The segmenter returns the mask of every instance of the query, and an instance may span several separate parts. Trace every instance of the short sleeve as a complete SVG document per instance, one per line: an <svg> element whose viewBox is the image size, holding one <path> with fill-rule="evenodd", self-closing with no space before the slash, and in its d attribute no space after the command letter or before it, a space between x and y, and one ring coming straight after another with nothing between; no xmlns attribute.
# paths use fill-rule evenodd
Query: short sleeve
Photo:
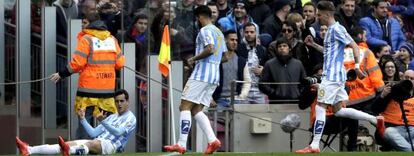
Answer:
<svg viewBox="0 0 414 156"><path fill-rule="evenodd" d="M213 32L211 30L207 29L202 29L200 32L203 45L204 46L206 46L210 44L214 45L214 41Z"/></svg>
<svg viewBox="0 0 414 156"><path fill-rule="evenodd" d="M346 45L347 45L353 42L353 39L352 38L343 26L340 25L335 28L335 36L336 40L337 40Z"/></svg>

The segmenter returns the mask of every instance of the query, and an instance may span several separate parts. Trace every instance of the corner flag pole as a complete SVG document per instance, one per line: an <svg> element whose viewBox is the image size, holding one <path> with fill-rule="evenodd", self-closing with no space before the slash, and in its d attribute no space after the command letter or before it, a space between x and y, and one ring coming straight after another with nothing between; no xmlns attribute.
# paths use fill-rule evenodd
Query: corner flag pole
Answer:
<svg viewBox="0 0 414 156"><path fill-rule="evenodd" d="M172 82L171 69L170 67L169 74L169 100L170 108L171 124L171 129L172 129L171 131L172 135L171 134L172 139L171 137L172 144L175 144L176 142L175 124L174 111L174 106L173 93ZM171 67L171 62L170 65Z"/></svg>

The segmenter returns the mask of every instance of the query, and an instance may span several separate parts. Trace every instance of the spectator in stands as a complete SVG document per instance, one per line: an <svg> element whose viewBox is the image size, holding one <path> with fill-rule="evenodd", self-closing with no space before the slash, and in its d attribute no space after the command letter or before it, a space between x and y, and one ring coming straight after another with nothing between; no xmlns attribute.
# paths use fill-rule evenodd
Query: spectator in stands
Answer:
<svg viewBox="0 0 414 156"><path fill-rule="evenodd" d="M305 29L304 20L301 14L294 12L295 13L290 13L287 17L286 21L288 22L295 23L297 27L296 31L295 36L297 39L302 40L301 37L302 39L302 33L304 30Z"/></svg>
<svg viewBox="0 0 414 156"><path fill-rule="evenodd" d="M271 15L271 10L268 5L265 4L263 0L247 0L248 7L247 8L248 15L250 15L255 23L258 24L258 25L260 29L263 25L263 23L267 17Z"/></svg>
<svg viewBox="0 0 414 156"><path fill-rule="evenodd" d="M302 1L303 0L290 0L291 12L298 13L299 13L303 12Z"/></svg>
<svg viewBox="0 0 414 156"><path fill-rule="evenodd" d="M195 0L194 5L195 3L195 8L197 8L199 6L206 5L207 4L207 0Z"/></svg>
<svg viewBox="0 0 414 156"><path fill-rule="evenodd" d="M264 47L258 44L257 43L257 26L253 23L247 23L244 28L244 38L238 46L236 51L239 57L243 57L243 58L247 59L247 65L250 71L250 78L253 83L249 92L247 99L249 103L261 104L265 103L265 95L259 91L258 85L255 83L259 82L260 75L262 74L263 67L267 60L268 60L268 56Z"/></svg>
<svg viewBox="0 0 414 156"><path fill-rule="evenodd" d="M234 7L232 11L225 17L221 18L218 22L223 32L230 30L236 31L238 36L239 41L237 42L241 42L242 37L243 39L244 29L243 31L244 26L248 23L254 23L253 19L247 14L247 10L246 9L247 5L245 1L243 0L237 0L234 5ZM258 29L260 28L256 27L257 30L254 32L259 33Z"/></svg>
<svg viewBox="0 0 414 156"><path fill-rule="evenodd" d="M83 17L87 14L89 14L97 12L97 2L94 0L81 0L83 1L79 1L78 5L79 5L78 7L80 10L78 18L79 17L82 19L86 17Z"/></svg>
<svg viewBox="0 0 414 156"><path fill-rule="evenodd" d="M406 42L402 44L399 50L395 55L394 53L395 60L396 58L397 67L399 70L401 76L409 67L409 65L414 55L413 53L414 51L414 46L410 42Z"/></svg>
<svg viewBox="0 0 414 156"><path fill-rule="evenodd" d="M218 20L219 19L220 19L227 16L227 13L230 12L231 8L232 10L230 3L228 3L228 0L217 0L217 2L216 2L219 12Z"/></svg>
<svg viewBox="0 0 414 156"><path fill-rule="evenodd" d="M70 19L77 19L78 17L78 7L74 0L56 0L52 5L56 7L56 32L57 42L59 42L65 44L67 43L67 37L68 29L67 24Z"/></svg>
<svg viewBox="0 0 414 156"><path fill-rule="evenodd" d="M212 21L214 25L219 26L218 23L217 19L218 20L219 13L217 5L213 2L208 2L207 5L210 9L212 12Z"/></svg>
<svg viewBox="0 0 414 156"><path fill-rule="evenodd" d="M176 12L177 14L177 21L181 23L183 24L181 25L187 26L191 24L195 21L195 18L193 13L194 5L194 0L180 0L178 1L177 2Z"/></svg>
<svg viewBox="0 0 414 156"><path fill-rule="evenodd" d="M387 85L389 82L400 81L400 76L399 71L393 58L389 55L383 55L380 60L380 64L381 70L383 74L383 80Z"/></svg>
<svg viewBox="0 0 414 156"><path fill-rule="evenodd" d="M316 7L312 2L308 2L306 3L305 3L303 7L303 11L302 13L304 17L305 21L305 28L309 28L315 21L316 23Z"/></svg>
<svg viewBox="0 0 414 156"><path fill-rule="evenodd" d="M386 145L390 145L392 149L399 151L412 151L412 147L411 143L414 142L414 134L413 136L414 128L414 97L411 96L413 87L414 71L408 69L404 74L405 80L398 83L394 85L388 84L386 86L380 97L376 99L375 104L376 107L371 107L373 108L373 112L381 114L385 119L385 123L386 127L383 139L384 139ZM405 127L405 123L403 119L403 115L407 120L407 127ZM410 130L411 138L408 137L407 128ZM382 138L378 138L378 140Z"/></svg>
<svg viewBox="0 0 414 156"><path fill-rule="evenodd" d="M91 125L94 121L92 116L96 117L100 113L103 111L109 113L115 113L117 112L113 94L115 93L116 75L116 70L120 70L124 65L125 59L119 46L118 42L115 37L111 36L104 22L99 19L99 14L96 12L85 15L88 25L78 35L78 43L72 60L66 68L62 69L58 72L51 75L50 80L56 83L60 80L65 78L75 73L79 73L78 89L76 95L75 110L86 109L86 119ZM85 139L89 138L82 126L79 126L76 134L76 138L81 139ZM111 61L111 65L107 63Z"/></svg>
<svg viewBox="0 0 414 156"><path fill-rule="evenodd" d="M231 92L231 84L233 80L244 81L247 82L242 84L237 82L234 95L236 100L246 100L251 86L250 71L246 63L246 59L242 57L237 56L236 52L237 44L237 35L235 31L230 30L224 33L227 49L228 50L225 55L227 62L223 62L220 67L220 85L216 89L213 95L213 98L218 105L218 109L222 108L226 108L230 107L231 97L232 93Z"/></svg>
<svg viewBox="0 0 414 156"><path fill-rule="evenodd" d="M372 49L372 50L374 53L378 62L379 62L381 57L385 55L390 55L391 47L389 45L383 44L385 45L380 45L376 46L373 48Z"/></svg>
<svg viewBox="0 0 414 156"><path fill-rule="evenodd" d="M194 42L189 40L191 39L183 33L185 29L184 28L182 24L176 21L176 18L175 9L171 6L166 9L162 9L162 11L154 17L154 20L151 26L151 32L154 36L155 46L153 53L158 54L161 43L164 26L168 24L170 28L170 37L175 39L171 40L171 53L172 57L170 57L174 60L177 60L181 58L181 45L183 45L189 42Z"/></svg>
<svg viewBox="0 0 414 156"><path fill-rule="evenodd" d="M275 40L279 37L282 27L283 22L285 21L287 16L289 13L291 8L289 4L289 0L277 0L279 1L274 1L274 3L272 3L273 12L271 16L267 17L263 23L263 27L261 28L260 29L262 33L266 33L271 35L274 40Z"/></svg>
<svg viewBox="0 0 414 156"><path fill-rule="evenodd" d="M358 0L342 0L342 3L335 13L335 20L337 21L346 28L347 32L351 32L351 30L355 27L360 25L358 23L361 17L358 14L357 15L355 10L356 6L356 1Z"/></svg>
<svg viewBox="0 0 414 156"><path fill-rule="evenodd" d="M148 51L152 51L153 50L149 49L148 44L152 45L153 44L154 44L153 38L148 30L148 16L144 14L139 14L133 19L132 24L126 32L122 35L118 35L118 40L122 40L125 42L131 42L135 43L136 57L136 70L143 74L147 74L146 69L146 65L147 61L146 58L148 54ZM123 39L121 38L124 37Z"/></svg>
<svg viewBox="0 0 414 156"><path fill-rule="evenodd" d="M111 33L111 35L115 35L117 34L119 29L121 29L123 23L121 22L124 22L124 25L129 25L129 20L127 17L129 16L123 16L125 17L123 21L122 20L123 17L122 16L120 9L116 4L111 2L106 2L108 3L103 3L103 4L99 6L98 10L100 14L101 20L104 21L108 28L108 29Z"/></svg>
<svg viewBox="0 0 414 156"><path fill-rule="evenodd" d="M371 48L381 44L387 44L391 46L392 53L393 55L406 40L406 38L403 33L400 25L397 20L393 17L388 17L387 14L388 8L387 10L388 4L386 0L374 0L372 4L373 6L373 12L370 16L362 18L359 22L359 25L364 28L367 32L367 43Z"/></svg>
<svg viewBox="0 0 414 156"><path fill-rule="evenodd" d="M277 50L276 57L271 59L267 61L263 70L263 74L259 81L260 83L267 82L286 83L299 82L306 77L306 73L304 68L302 64L298 59L292 58L291 49L289 42L286 38L282 37L276 41ZM292 102L294 101L276 101L279 100L297 100L300 94L299 91L299 84L279 84L275 85L269 84L260 84L259 86L260 90L268 96L271 104L283 104Z"/></svg>

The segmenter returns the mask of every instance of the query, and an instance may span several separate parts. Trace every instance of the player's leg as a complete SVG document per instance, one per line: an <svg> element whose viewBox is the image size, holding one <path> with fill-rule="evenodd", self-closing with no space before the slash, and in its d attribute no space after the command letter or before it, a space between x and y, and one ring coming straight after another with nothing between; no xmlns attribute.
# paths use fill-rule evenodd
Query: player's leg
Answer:
<svg viewBox="0 0 414 156"><path fill-rule="evenodd" d="M49 145L49 144L34 146L30 146L26 143L21 140L17 137L16 138L16 144L19 150L21 155L26 156L33 154L59 154L61 150L58 144Z"/></svg>

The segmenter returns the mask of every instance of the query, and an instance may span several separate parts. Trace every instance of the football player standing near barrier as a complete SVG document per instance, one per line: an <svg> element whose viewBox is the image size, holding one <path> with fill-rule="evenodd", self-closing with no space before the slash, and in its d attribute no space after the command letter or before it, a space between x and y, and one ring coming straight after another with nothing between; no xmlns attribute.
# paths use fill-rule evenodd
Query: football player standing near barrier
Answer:
<svg viewBox="0 0 414 156"><path fill-rule="evenodd" d="M368 121L373 124L375 124L380 134L384 135L384 119L382 116L376 117L352 108L342 108L341 105L342 101L348 100L348 96L345 90L346 73L344 65L344 48L348 46L352 47L355 59L355 64L354 71L360 79L366 76L359 70L359 49L357 44L353 40L344 27L334 20L334 16L335 8L332 2L326 1L320 1L317 6L318 11L317 14L318 19L321 25L328 25L328 30L324 40L324 45L323 49L324 57L322 81L318 89L318 96L317 98L318 104L315 108L316 116L316 120L314 124L313 137L312 143L307 148L295 151L300 154L309 153L320 153L319 144L324 129L326 117L326 109L328 105L333 105L333 111L335 116Z"/></svg>
<svg viewBox="0 0 414 156"><path fill-rule="evenodd" d="M223 53L227 51L227 49L223 34L217 27L212 24L211 19L211 10L206 6L200 6L195 9L195 16L201 27L196 39L196 55L187 60L189 65L191 66L195 63L194 69L184 88L181 99L182 99L180 107L180 135L177 144L164 146L164 150L171 152L178 152L182 154L185 153L188 135L191 127L191 116L193 115L195 120L200 126L208 140L208 146L204 153L207 154L211 154L221 146L221 142L216 137L210 124L210 121L203 111L204 106L210 107L209 106L212 99L212 95L219 83L219 67Z"/></svg>

